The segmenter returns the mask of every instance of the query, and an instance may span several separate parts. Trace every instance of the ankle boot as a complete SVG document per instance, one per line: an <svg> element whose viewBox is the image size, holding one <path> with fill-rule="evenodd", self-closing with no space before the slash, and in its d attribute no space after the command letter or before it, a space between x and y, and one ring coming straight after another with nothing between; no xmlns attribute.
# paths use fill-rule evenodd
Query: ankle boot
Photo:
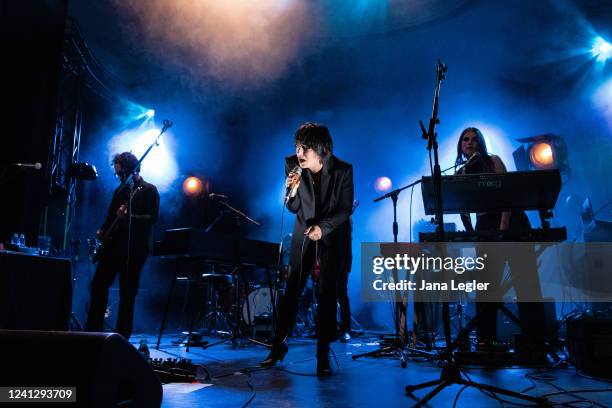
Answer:
<svg viewBox="0 0 612 408"><path fill-rule="evenodd" d="M330 348L328 343L319 342L317 345L317 376L324 376L331 375L332 371L329 358L329 354Z"/></svg>
<svg viewBox="0 0 612 408"><path fill-rule="evenodd" d="M286 340L279 343L275 342L273 345L271 350L267 358L258 364L264 367L272 367L276 365L277 361L282 361L288 351L288 346Z"/></svg>

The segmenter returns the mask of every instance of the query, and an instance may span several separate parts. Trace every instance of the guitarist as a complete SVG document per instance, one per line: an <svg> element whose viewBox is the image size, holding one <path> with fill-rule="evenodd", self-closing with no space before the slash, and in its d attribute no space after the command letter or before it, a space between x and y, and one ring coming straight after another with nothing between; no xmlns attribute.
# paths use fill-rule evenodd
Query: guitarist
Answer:
<svg viewBox="0 0 612 408"><path fill-rule="evenodd" d="M91 289L91 299L86 330L99 332L103 331L104 317L107 306L109 288L119 273L120 297L116 331L129 340L132 330L134 305L140 278L140 274L148 255L150 246L151 230L158 217L159 207L159 196L156 186L147 182L139 175L138 160L130 151L114 155L112 162L115 174L123 183L114 192L105 221L96 233L102 240L103 250L99 255L99 259ZM134 185L132 189L123 184L127 177L134 171ZM128 234L128 208L130 195L132 196L131 205L131 234ZM128 245L130 249L128 258Z"/></svg>

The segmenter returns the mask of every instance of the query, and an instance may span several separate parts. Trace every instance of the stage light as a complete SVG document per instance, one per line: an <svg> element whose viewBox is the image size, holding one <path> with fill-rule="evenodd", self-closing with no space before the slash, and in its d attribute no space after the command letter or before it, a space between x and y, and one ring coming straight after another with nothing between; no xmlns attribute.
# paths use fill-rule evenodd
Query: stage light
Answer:
<svg viewBox="0 0 612 408"><path fill-rule="evenodd" d="M389 191L392 187L392 183L390 178L386 177L383 176L376 179L374 183L374 187L377 192L384 192Z"/></svg>
<svg viewBox="0 0 612 408"><path fill-rule="evenodd" d="M151 118L155 115L155 111L154 109L150 109L145 112L145 116L150 119Z"/></svg>
<svg viewBox="0 0 612 408"><path fill-rule="evenodd" d="M141 174L146 180L156 185L160 192L165 192L169 190L173 181L178 177L178 166L170 147L173 143L169 143L172 136L168 131L158 140L159 144L153 147L148 155L145 159L142 165ZM151 144L155 141L161 130L153 127L145 130L139 128L125 131L113 137L108 143L109 162L114 154L125 151L130 151L140 158Z"/></svg>
<svg viewBox="0 0 612 408"><path fill-rule="evenodd" d="M198 178L194 176L190 176L185 179L183 183L183 192L187 195L195 196L200 194L203 190L203 185L202 181Z"/></svg>
<svg viewBox="0 0 612 408"><path fill-rule="evenodd" d="M74 162L68 171L68 175L75 178L79 180L96 180L98 176L97 171L95 165L83 162Z"/></svg>
<svg viewBox="0 0 612 408"><path fill-rule="evenodd" d="M537 143L532 146L530 150L530 157L531 161L536 167L541 168L551 168L554 164L554 159L553 155L552 148L548 143L544 142L540 143Z"/></svg>
<svg viewBox="0 0 612 408"><path fill-rule="evenodd" d="M605 40L601 37L597 37L594 41L591 51L593 56L596 57L596 61L604 62L612 56L612 44Z"/></svg>
<svg viewBox="0 0 612 408"><path fill-rule="evenodd" d="M560 136L552 134L545 134L532 137L517 139L522 145L512 153L517 170L521 171L536 170L558 169L563 173L569 174L570 171L568 162L567 149L564 139Z"/></svg>

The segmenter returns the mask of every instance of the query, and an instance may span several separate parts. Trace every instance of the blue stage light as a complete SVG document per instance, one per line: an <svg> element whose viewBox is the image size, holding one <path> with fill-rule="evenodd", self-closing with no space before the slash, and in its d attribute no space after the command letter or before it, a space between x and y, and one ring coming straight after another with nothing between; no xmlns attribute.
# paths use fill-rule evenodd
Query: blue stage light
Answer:
<svg viewBox="0 0 612 408"><path fill-rule="evenodd" d="M593 56L597 58L595 59L600 62L604 62L612 56L612 44L605 40L601 37L597 37L594 41L591 51Z"/></svg>
<svg viewBox="0 0 612 408"><path fill-rule="evenodd" d="M143 162L141 173L144 178L157 186L160 192L168 191L172 183L178 176L178 166L174 154L171 150L170 145L171 134L167 133L159 139L159 145L155 146ZM109 141L108 148L109 157L117 153L125 151L131 151L139 158L155 140L159 134L160 130L156 128L150 128L145 130L141 129L128 130L116 135Z"/></svg>
<svg viewBox="0 0 612 408"><path fill-rule="evenodd" d="M145 112L145 116L148 118L152 118L155 114L155 110L154 109L150 109Z"/></svg>

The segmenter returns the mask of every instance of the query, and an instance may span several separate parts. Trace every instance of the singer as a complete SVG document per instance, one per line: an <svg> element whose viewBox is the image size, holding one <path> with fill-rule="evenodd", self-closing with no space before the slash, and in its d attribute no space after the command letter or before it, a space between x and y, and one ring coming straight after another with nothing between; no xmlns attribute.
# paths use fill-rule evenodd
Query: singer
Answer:
<svg viewBox="0 0 612 408"><path fill-rule="evenodd" d="M520 268L525 269L521 275L521 281L512 281L518 300L519 318L533 347L537 349L543 349L545 320L543 304L520 302L524 291L531 290L539 290L540 284L537 272L536 253L524 253ZM456 163L458 164L466 160L470 161L461 169L460 174L494 173L503 173L507 171L503 162L498 156L489 154L482 132L474 127L463 129L457 144L457 154ZM475 231L510 230L530 229L530 223L524 211L504 212L477 213ZM493 303L479 302L477 294L476 312L478 317L477 332L478 347L483 350L491 349L496 341L497 323L497 304ZM487 267L494 271L488 276L497 276L500 282L503 276L505 265L505 261L501 264L493 264L489 262ZM462 214L461 218L466 231L474 231L469 214ZM510 273L512 277L512 268L520 265L510 265Z"/></svg>
<svg viewBox="0 0 612 408"><path fill-rule="evenodd" d="M351 227L349 219L351 214L354 196L353 171L352 166L333 155L333 145L331 136L327 127L321 124L305 123L298 128L295 135L296 154L285 158L285 167L287 194L286 206L296 217L292 238L290 267L286 290L279 307L279 318L272 349L268 357L259 364L263 366L274 366L278 360L282 360L288 349L286 339L293 327L298 309L298 300L315 265L319 265L320 271L316 292L318 303L316 320L317 332L317 375L322 376L332 373L329 358L329 344L336 340L337 279L349 255L345 249L351 244ZM293 189L296 194L291 198ZM298 168L302 170L300 177Z"/></svg>

